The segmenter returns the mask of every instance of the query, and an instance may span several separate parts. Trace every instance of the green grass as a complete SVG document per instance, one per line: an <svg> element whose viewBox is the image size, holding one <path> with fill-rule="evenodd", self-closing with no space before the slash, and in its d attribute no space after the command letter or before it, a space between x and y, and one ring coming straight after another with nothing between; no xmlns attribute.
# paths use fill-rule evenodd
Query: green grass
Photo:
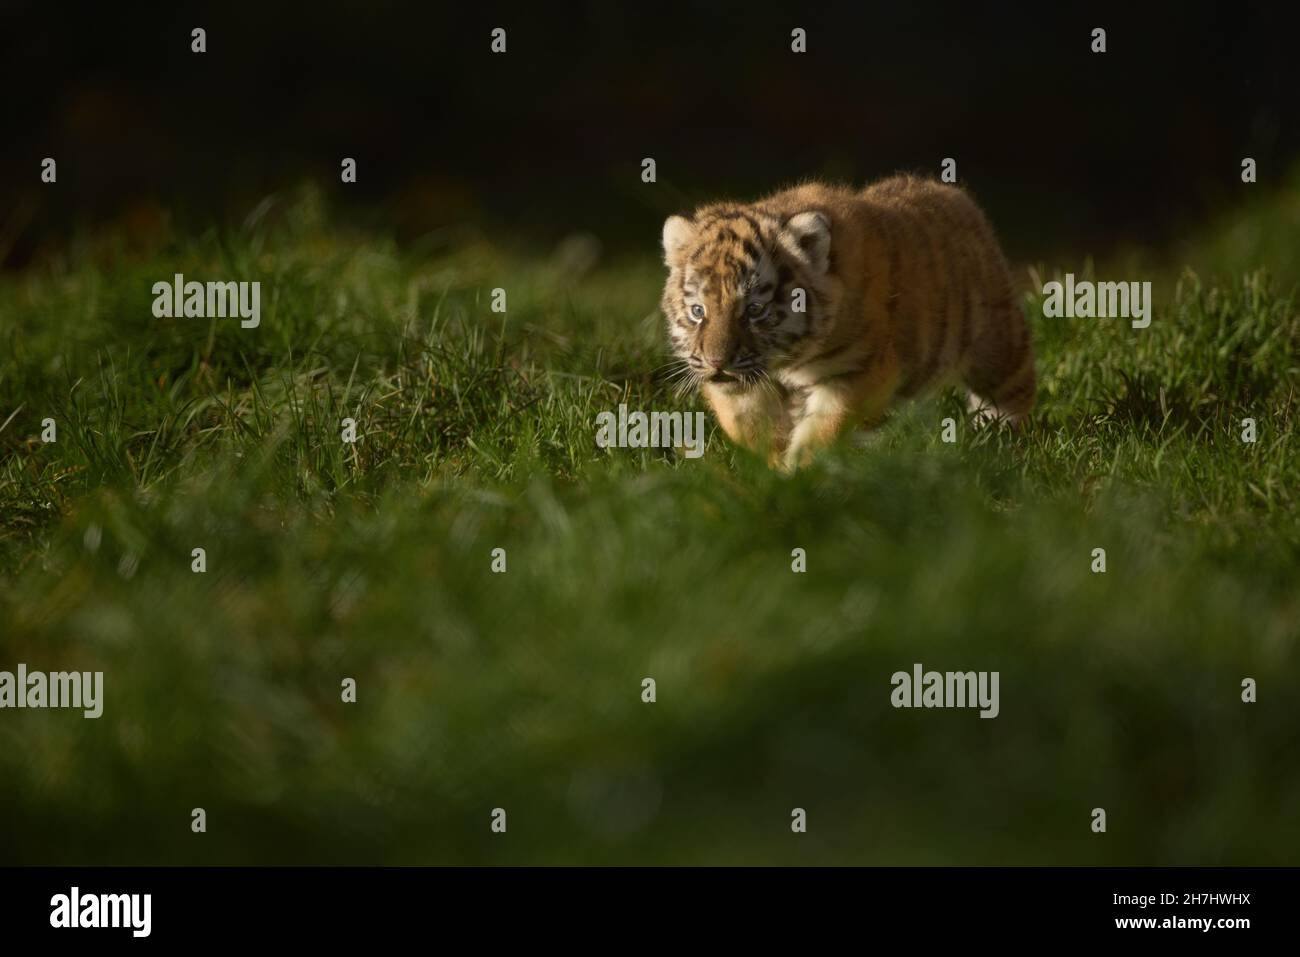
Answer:
<svg viewBox="0 0 1300 957"><path fill-rule="evenodd" d="M712 433L704 458L595 447L595 414L617 408L696 409L671 391L656 306L661 274L648 237L646 258L583 269L573 254L528 253L478 241L406 247L332 223L310 191L232 228L134 249L110 234L0 285L0 668L103 670L106 702L99 721L66 711L0 711L0 861L22 863L447 862L1296 864L1298 852L1300 457L1292 425L1300 408L1300 320L1290 274L1272 278L1233 263L1218 231L1203 243L1230 272L1202 282L1189 272L1158 283L1155 322L1144 331L1117 320L1044 320L1031 299L1042 389L1036 420L1021 434L971 428L950 394L904 408L866 443L845 444L793 478L774 474ZM173 275L263 281L262 324L153 319L151 285ZM890 675L912 667L1001 672L1001 716L890 707ZM790 833L791 808L808 809L809 833ZM938 439L946 415L961 420L956 445ZM508 834L489 832L491 808L508 810ZM207 809L208 834L190 833L192 807ZM1259 680L1258 704L1239 700L1245 676ZM357 704L340 702L341 678L358 680ZM508 290L505 316L487 308L495 286ZM342 418L356 418L360 441L340 442ZM1107 834L1090 832L1092 808L1108 810ZM1258 420L1258 442L1240 442L1242 418ZM191 573L191 549L206 548L207 574ZM1107 574L1089 571L1095 547L1107 549ZM508 572L491 573L492 549L506 548ZM39 442L44 417L57 421L57 443ZM807 550L808 572L791 573L793 548ZM1288 219L1250 235L1300 233ZM640 701L645 676L657 679L657 703Z"/></svg>

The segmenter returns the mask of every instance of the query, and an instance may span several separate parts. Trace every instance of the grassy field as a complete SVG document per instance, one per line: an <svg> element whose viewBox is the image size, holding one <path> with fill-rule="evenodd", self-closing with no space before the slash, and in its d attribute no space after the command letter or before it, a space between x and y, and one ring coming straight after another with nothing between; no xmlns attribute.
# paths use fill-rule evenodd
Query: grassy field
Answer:
<svg viewBox="0 0 1300 957"><path fill-rule="evenodd" d="M581 240L538 254L479 241L405 246L342 226L311 190L267 204L240 227L137 245L111 232L0 283L0 669L104 671L104 717L49 710L0 711L0 863L922 863L1296 864L1300 859L1300 654L1300 447L1300 318L1287 256L1300 238L1296 204L1267 203L1191 242L1158 274L1102 276L1157 279L1155 322L1142 331L1121 320L1049 320L1027 299L1039 351L1040 411L1023 434L969 426L952 394L906 407L867 442L845 444L792 478L772 473L712 433L704 457L595 447L595 415L614 408L697 409L672 391L656 306L662 274L648 236L644 258L590 264ZM151 286L181 271L189 279L261 280L262 326L245 331L236 320L154 319ZM891 708L890 676L919 662L928 669L1000 671L1001 714ZM940 442L940 419L958 417L958 442ZM807 809L808 833L791 833L792 808ZM1241 702L1244 677L1259 681L1258 703ZM342 418L356 419L359 441L341 442ZM507 289L507 313L488 309L496 286ZM495 807L508 812L507 834L489 830ZM190 831L194 807L207 810L207 833ZM1093 548L1106 548L1107 573L1091 572ZM341 680L357 680L357 702L341 702ZM806 549L807 573L791 572L793 548ZM656 679L657 701L642 703L642 678ZM1090 829L1095 807L1107 809L1107 833ZM1240 441L1245 417L1257 420L1257 442ZM193 548L206 549L207 572L191 571ZM57 442L40 441L44 418L56 420ZM495 548L506 549L506 573L491 570Z"/></svg>

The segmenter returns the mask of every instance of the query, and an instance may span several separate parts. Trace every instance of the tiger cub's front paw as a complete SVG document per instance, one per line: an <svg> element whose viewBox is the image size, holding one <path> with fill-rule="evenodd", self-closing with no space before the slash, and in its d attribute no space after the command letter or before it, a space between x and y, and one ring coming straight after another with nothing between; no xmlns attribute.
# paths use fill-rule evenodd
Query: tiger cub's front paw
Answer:
<svg viewBox="0 0 1300 957"><path fill-rule="evenodd" d="M816 449L810 443L792 443L780 456L779 470L787 474L791 474L801 468L808 466L812 461Z"/></svg>

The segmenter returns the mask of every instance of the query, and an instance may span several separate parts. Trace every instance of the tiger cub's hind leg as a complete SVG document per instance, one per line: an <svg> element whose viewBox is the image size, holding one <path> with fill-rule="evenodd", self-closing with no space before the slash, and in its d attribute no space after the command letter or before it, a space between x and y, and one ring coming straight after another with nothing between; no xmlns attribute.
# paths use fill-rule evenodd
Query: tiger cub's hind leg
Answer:
<svg viewBox="0 0 1300 957"><path fill-rule="evenodd" d="M993 311L982 333L971 346L968 365L964 380L968 390L968 406L979 422L1005 421L1014 426L1021 424L1033 408L1036 391L1036 379L1032 346L1027 324L1019 308L1010 300Z"/></svg>

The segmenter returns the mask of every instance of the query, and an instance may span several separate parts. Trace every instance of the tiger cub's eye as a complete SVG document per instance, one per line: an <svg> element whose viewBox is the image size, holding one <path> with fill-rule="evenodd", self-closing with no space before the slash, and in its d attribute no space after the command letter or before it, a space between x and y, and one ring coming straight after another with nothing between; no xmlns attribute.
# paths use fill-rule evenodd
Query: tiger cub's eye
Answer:
<svg viewBox="0 0 1300 957"><path fill-rule="evenodd" d="M750 302L745 311L748 317L752 319L762 316L767 310L767 304L759 302Z"/></svg>
<svg viewBox="0 0 1300 957"><path fill-rule="evenodd" d="M704 318L705 311L703 306L699 304L693 304L690 309L690 315L692 319L698 323L700 321Z"/></svg>

